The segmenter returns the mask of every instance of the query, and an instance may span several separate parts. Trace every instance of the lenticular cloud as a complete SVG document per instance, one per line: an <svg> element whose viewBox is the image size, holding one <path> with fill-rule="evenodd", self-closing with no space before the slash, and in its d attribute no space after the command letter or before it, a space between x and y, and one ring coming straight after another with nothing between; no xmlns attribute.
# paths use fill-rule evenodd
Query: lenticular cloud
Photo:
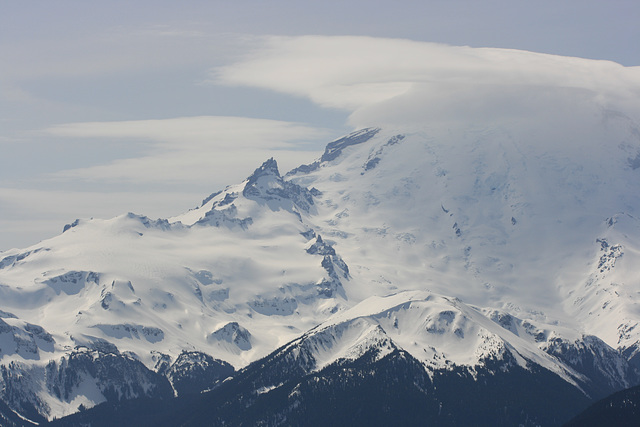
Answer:
<svg viewBox="0 0 640 427"><path fill-rule="evenodd" d="M623 67L618 63L503 49L459 47L397 39L384 39L365 37L340 37L307 36L303 37L274 37L266 39L264 45L237 63L213 70L214 81L221 84L259 87L308 98L322 106L350 111L350 123L356 127L391 124L403 125L460 121L470 123L515 119L551 119L561 123L564 116L578 117L583 114L592 115L595 109L614 110L637 120L640 115L640 67Z"/></svg>

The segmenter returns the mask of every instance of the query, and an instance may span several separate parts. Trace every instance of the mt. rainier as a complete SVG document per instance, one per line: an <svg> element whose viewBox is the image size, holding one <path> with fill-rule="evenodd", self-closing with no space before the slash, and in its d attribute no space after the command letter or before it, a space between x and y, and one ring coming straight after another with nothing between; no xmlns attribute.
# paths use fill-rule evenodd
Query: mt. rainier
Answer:
<svg viewBox="0 0 640 427"><path fill-rule="evenodd" d="M343 416L342 408L367 408L365 400L334 402L376 387L420 402L422 417L442 424L465 423L476 409L493 425L557 424L570 418L592 400L639 383L640 355L640 201L638 197L640 128L627 116L595 108L586 121L537 123L512 119L467 126L436 125L366 128L330 143L321 158L281 176L275 159L269 159L244 181L208 196L198 208L171 218L154 220L131 213L107 220L75 220L61 235L27 248L0 253L0 393L8 419L51 420L100 403L140 397L185 399L172 416L188 425L209 414L221 421L239 422L235 404L248 409L245 421L276 424L331 407L326 418ZM461 396L485 396L465 410L453 390ZM395 414L403 407L399 399L385 414ZM499 412L517 395L522 398L503 413ZM91 410L75 416L91 417Z"/></svg>

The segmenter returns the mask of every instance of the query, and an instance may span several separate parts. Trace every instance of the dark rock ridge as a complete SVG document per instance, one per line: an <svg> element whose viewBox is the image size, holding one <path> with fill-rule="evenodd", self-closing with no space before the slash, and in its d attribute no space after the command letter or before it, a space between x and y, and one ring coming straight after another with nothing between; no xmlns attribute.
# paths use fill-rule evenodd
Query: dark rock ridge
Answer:
<svg viewBox="0 0 640 427"><path fill-rule="evenodd" d="M35 367L14 362L0 366L0 399L18 413L32 420L39 420L50 411L48 404L38 395L44 379L44 386L48 392L65 402L70 402L85 391L86 386L98 391L106 401L120 401L139 397L162 398L169 398L173 396L171 386L166 378L148 369L139 361L127 355L118 353L108 353L84 348L72 352L57 361L51 361L44 367Z"/></svg>
<svg viewBox="0 0 640 427"><path fill-rule="evenodd" d="M315 241L306 251L310 254L316 254L324 256L331 255L336 255L334 248L330 245L324 242L324 241L320 235L318 235Z"/></svg>
<svg viewBox="0 0 640 427"><path fill-rule="evenodd" d="M640 386L636 386L613 394L593 404L588 408L570 420L564 427L600 427L605 426L634 427L640 425Z"/></svg>
<svg viewBox="0 0 640 427"><path fill-rule="evenodd" d="M339 157L344 149L350 146L365 143L376 135L381 130L378 128L366 128L352 133L346 136L329 143L326 147L324 152L319 161L316 161L310 164L300 166L287 173L286 176L294 175L299 173L306 174L318 169L322 163L329 162Z"/></svg>
<svg viewBox="0 0 640 427"><path fill-rule="evenodd" d="M332 245L326 243L320 235L316 235L314 243L305 251L312 255L319 255L323 256L321 264L327 273L328 278L323 279L317 287L319 296L331 298L337 294L346 299L346 294L341 280L349 280L350 276L348 266L340 256L336 252Z"/></svg>
<svg viewBox="0 0 640 427"><path fill-rule="evenodd" d="M543 349L583 375L587 379L583 385L583 389L594 399L599 399L615 391L640 383L640 376L637 371L620 352L612 348L595 336L583 336L582 338L573 342L558 338L552 338L544 345Z"/></svg>
<svg viewBox="0 0 640 427"><path fill-rule="evenodd" d="M169 356L159 354L156 363L157 373L151 370L131 355L119 352L112 344L106 342L107 346L94 345L90 348L79 348L56 361L51 361L44 367L34 367L14 362L0 366L0 401L10 412L4 413L0 407L0 421L4 415L8 426L15 421L15 413L36 422L44 421L43 415L49 414L50 409L47 403L40 396L39 391L43 384L46 390L61 401L69 403L85 392L87 387L96 390L106 402L121 402L138 398L167 400L177 395L198 394L234 373L233 367L227 363L200 352L183 352L171 365ZM85 410L84 406L78 410Z"/></svg>
<svg viewBox="0 0 640 427"><path fill-rule="evenodd" d="M67 224L63 227L63 233L70 229L79 225L80 221L80 219L77 219L72 222L73 223Z"/></svg>
<svg viewBox="0 0 640 427"><path fill-rule="evenodd" d="M247 351L253 347L251 343L252 337L250 332L236 322L229 322L221 328L211 333L208 338L208 341L212 342L219 341L223 341L233 344L243 351Z"/></svg>
<svg viewBox="0 0 640 427"><path fill-rule="evenodd" d="M45 251L50 250L46 248L39 248L32 251L28 251L20 254L7 256L0 260L0 269L4 269L12 266L30 256L44 250Z"/></svg>
<svg viewBox="0 0 640 427"><path fill-rule="evenodd" d="M361 174L370 170L374 169L379 163L383 154L388 148L401 142L406 136L398 134L392 137L382 146L374 153L370 155L367 160L363 166L363 171Z"/></svg>
<svg viewBox="0 0 640 427"><path fill-rule="evenodd" d="M77 426L90 422L94 426L109 425L117 420L122 425L154 425L161 413L166 426L237 425L433 425L514 426L559 425L586 406L589 400L582 392L549 371L531 362L527 369L520 367L508 350L498 357L487 357L474 369L453 365L445 369L427 370L422 363L384 338L373 342L356 359L339 359L319 371L314 353L327 337L310 333L241 370L231 379L218 384L209 392L194 398L182 397L169 405L144 401L129 402L119 406L103 405L86 412L76 414L51 424L57 426Z"/></svg>
<svg viewBox="0 0 640 427"><path fill-rule="evenodd" d="M0 348L0 357L6 355L17 354L25 359L40 360L40 351L53 352L55 341L51 334L40 326L26 322L20 322L19 326L10 325L0 318L0 339L3 344Z"/></svg>
<svg viewBox="0 0 640 427"><path fill-rule="evenodd" d="M242 191L242 196L263 205L274 211L285 210L294 214L297 218L301 220L301 212L310 213L314 206L314 196L321 194L318 190L312 188L311 190L283 179L279 172L277 162L271 158L266 161L248 177ZM214 202L203 218L198 221L193 225L212 225L217 227L224 226L232 228L237 226L242 229L246 229L253 224L253 219L249 217L245 218L238 217L238 210L234 202L238 199L239 194L231 191L214 193L203 201L202 206L224 193L224 199Z"/></svg>
<svg viewBox="0 0 640 427"><path fill-rule="evenodd" d="M172 384L174 389L178 395L191 394L196 394L213 387L216 382L223 380L234 373L234 368L229 364L223 361L215 359L209 355L199 352L183 352L176 360L166 372L166 376Z"/></svg>
<svg viewBox="0 0 640 427"><path fill-rule="evenodd" d="M314 203L312 191L289 181L285 181L281 176L278 170L277 162L272 158L263 163L248 179L243 190L243 194L246 198L260 202L265 200L272 209L277 208L283 208L292 212L294 207L304 212L309 212ZM276 204L268 203L271 201L278 203Z"/></svg>
<svg viewBox="0 0 640 427"><path fill-rule="evenodd" d="M51 361L46 368L47 390L60 399L66 401L72 400L86 380L93 381L107 401L118 401L140 397L167 398L173 395L170 385L166 379L145 367L141 362L125 354L113 353L102 353L98 351L75 351L57 362Z"/></svg>
<svg viewBox="0 0 640 427"><path fill-rule="evenodd" d="M108 336L119 339L121 338L140 339L145 339L150 342L154 343L162 341L164 338L164 332L159 328L155 327L131 324L97 324L91 327L98 329Z"/></svg>
<svg viewBox="0 0 640 427"><path fill-rule="evenodd" d="M41 416L31 420L29 420L21 414L20 415L7 406L4 402L0 400L0 425L4 427L30 427L42 424L47 421Z"/></svg>
<svg viewBox="0 0 640 427"><path fill-rule="evenodd" d="M129 212L126 216L128 219L132 219L137 221L141 224L146 228L151 228L163 230L169 230L175 225L169 223L167 219L159 219L153 220L144 215L140 215L133 213Z"/></svg>
<svg viewBox="0 0 640 427"><path fill-rule="evenodd" d="M100 274L95 272L87 271L70 271L56 276L50 277L42 282L46 284L57 293L56 294L64 293L68 295L73 295L77 294L89 284L96 286L100 283Z"/></svg>
<svg viewBox="0 0 640 427"><path fill-rule="evenodd" d="M380 130L379 128L367 128L352 133L344 137L334 141L328 144L320 160L322 162L328 162L337 158L346 147L363 143L374 137Z"/></svg>
<svg viewBox="0 0 640 427"><path fill-rule="evenodd" d="M214 208L207 212L204 217L195 223L195 225L211 225L216 227L225 226L232 228L235 226L245 230L253 223L253 219L249 217L247 218L237 218L237 209L234 204L227 208L222 210Z"/></svg>

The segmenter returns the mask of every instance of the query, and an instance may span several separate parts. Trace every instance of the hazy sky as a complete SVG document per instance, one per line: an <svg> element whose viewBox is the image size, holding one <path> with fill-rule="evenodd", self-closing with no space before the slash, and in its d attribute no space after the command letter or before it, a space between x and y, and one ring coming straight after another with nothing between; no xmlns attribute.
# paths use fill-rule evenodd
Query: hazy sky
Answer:
<svg viewBox="0 0 640 427"><path fill-rule="evenodd" d="M64 225L79 217L109 217L130 211L154 218L172 216L195 206L210 193L244 179L268 157L276 157L283 172L317 157L327 142L358 127L389 118L381 111L395 99L394 110L412 116L399 105L429 108L424 99L448 99L454 81L458 104L447 104L451 109L487 100L486 94L467 88L479 81L492 89L517 75L519 86L492 92L496 112L520 95L524 84L583 91L619 100L635 99L625 88L638 86L640 1L634 0L563 0L530 2L509 0L360 1L173 1L143 0L110 2L2 0L0 4L0 250L28 246L60 233ZM484 49L452 48L440 45L505 48L618 62L625 67L608 62L560 61L545 55L516 54ZM464 119L478 118L469 110Z"/></svg>

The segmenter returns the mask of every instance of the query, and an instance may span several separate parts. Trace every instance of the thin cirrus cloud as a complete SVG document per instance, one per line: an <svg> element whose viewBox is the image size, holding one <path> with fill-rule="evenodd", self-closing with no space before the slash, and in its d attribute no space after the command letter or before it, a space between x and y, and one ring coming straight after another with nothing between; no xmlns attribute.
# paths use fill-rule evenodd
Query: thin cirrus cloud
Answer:
<svg viewBox="0 0 640 427"><path fill-rule="evenodd" d="M236 63L213 69L210 81L217 84L259 87L308 98L321 106L346 110L350 113L350 124L355 127L390 124L410 124L453 120L471 122L498 118L531 116L534 112L549 115L576 108L592 101L602 108L616 108L633 117L638 117L640 110L640 68L623 66L614 62L592 60L505 49L464 47L397 39L343 36L305 36L301 37L272 37L264 39L264 45Z"/></svg>
<svg viewBox="0 0 640 427"><path fill-rule="evenodd" d="M115 160L111 163L56 172L53 176L59 179L80 179L84 180L146 183L186 183L206 180L211 185L223 185L222 179L228 180L241 179L247 174L246 164L259 164L276 153L283 170L297 166L300 162L309 160L318 153L305 144L329 135L327 131L302 124L282 121L239 117L202 116L167 119L107 122L73 123L53 126L44 131L52 136L88 139L95 138L118 139L144 143L149 146L145 154L139 157Z"/></svg>

